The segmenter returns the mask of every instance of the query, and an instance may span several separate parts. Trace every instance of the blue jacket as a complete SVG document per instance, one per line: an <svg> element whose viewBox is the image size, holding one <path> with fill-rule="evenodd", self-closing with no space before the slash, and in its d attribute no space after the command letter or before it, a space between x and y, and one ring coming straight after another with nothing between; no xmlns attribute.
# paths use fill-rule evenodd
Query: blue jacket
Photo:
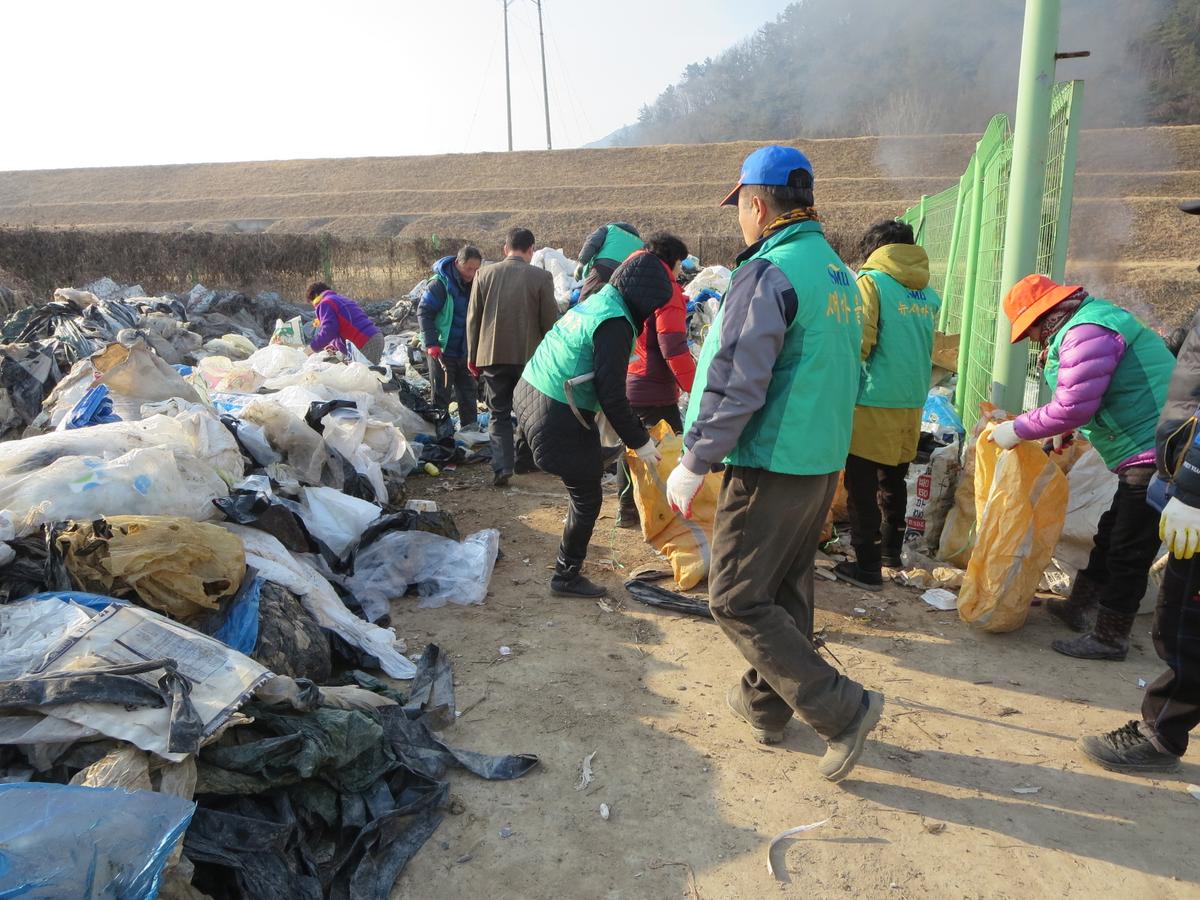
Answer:
<svg viewBox="0 0 1200 900"><path fill-rule="evenodd" d="M449 292L455 308L449 336L444 351L445 356L454 359L467 359L466 336L466 322L471 286L463 283L456 267L454 256L446 256L436 262L432 270L443 278L431 278L419 304L418 313L425 346L439 345L440 341L436 321L447 299L447 291L442 279L449 285Z"/></svg>

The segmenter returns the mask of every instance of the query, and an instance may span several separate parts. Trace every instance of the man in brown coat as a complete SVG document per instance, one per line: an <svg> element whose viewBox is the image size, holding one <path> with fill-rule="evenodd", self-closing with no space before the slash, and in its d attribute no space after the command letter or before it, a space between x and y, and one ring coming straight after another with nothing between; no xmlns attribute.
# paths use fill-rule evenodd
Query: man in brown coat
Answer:
<svg viewBox="0 0 1200 900"><path fill-rule="evenodd" d="M504 248L505 260L482 268L473 282L466 323L469 369L480 379L489 411L489 429L495 486L506 485L515 470L514 431L512 419L513 392L525 366L546 334L552 329L558 317L553 278L548 271L530 266L535 240L529 229L515 228L508 232Z"/></svg>

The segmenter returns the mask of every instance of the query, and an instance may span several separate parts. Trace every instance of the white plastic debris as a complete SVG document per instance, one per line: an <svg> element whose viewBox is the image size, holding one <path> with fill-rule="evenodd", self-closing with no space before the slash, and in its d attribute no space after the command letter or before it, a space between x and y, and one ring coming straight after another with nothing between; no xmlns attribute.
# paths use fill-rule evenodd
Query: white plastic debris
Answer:
<svg viewBox="0 0 1200 900"><path fill-rule="evenodd" d="M1035 786L1021 786L1012 788L1012 792L1015 794L1024 795L1030 795L1039 793L1042 788Z"/></svg>
<svg viewBox="0 0 1200 900"><path fill-rule="evenodd" d="M580 778L575 788L576 791L584 790L594 779L592 768L592 762L598 751L593 751L583 760Z"/></svg>
<svg viewBox="0 0 1200 900"><path fill-rule="evenodd" d="M943 611L952 611L957 609L958 603L958 598L953 592L940 588L935 588L927 591L922 595L921 599L933 608Z"/></svg>
<svg viewBox="0 0 1200 900"><path fill-rule="evenodd" d="M825 819L818 822L798 826L791 828L779 833L769 842L767 850L767 872L773 877L775 877L775 872L772 860L772 853L777 844L781 841L789 837L816 829L828 823L829 819Z"/></svg>
<svg viewBox="0 0 1200 900"><path fill-rule="evenodd" d="M605 803L600 803L600 815L603 820L608 821L610 817L610 807Z"/></svg>
<svg viewBox="0 0 1200 900"><path fill-rule="evenodd" d="M1186 788L1189 794L1195 799L1200 800L1200 786L1192 784L1188 784Z"/></svg>
<svg viewBox="0 0 1200 900"><path fill-rule="evenodd" d="M510 646L505 645L499 646L499 652L502 657L507 657L511 655L513 651Z"/></svg>

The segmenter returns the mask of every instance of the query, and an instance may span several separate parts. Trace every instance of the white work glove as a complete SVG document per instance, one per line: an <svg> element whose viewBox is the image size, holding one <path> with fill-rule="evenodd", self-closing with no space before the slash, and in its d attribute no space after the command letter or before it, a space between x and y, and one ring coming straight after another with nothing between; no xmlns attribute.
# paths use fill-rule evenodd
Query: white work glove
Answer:
<svg viewBox="0 0 1200 900"><path fill-rule="evenodd" d="M1183 502L1176 497L1172 497L1167 504L1161 517L1159 533L1171 554L1178 559L1191 559L1200 548L1200 510Z"/></svg>
<svg viewBox="0 0 1200 900"><path fill-rule="evenodd" d="M667 481L666 486L667 499L672 508L684 517L690 519L692 515L692 505L704 482L704 475L694 473L680 463L672 471Z"/></svg>
<svg viewBox="0 0 1200 900"><path fill-rule="evenodd" d="M990 435L990 439L1002 449L1007 450L1012 449L1018 445L1021 440L1017 435L1015 429L1015 425L1013 420L1007 420L995 426Z"/></svg>
<svg viewBox="0 0 1200 900"><path fill-rule="evenodd" d="M644 445L636 450L635 453L642 462L648 466L654 466L661 460L661 456L654 441L650 440Z"/></svg>

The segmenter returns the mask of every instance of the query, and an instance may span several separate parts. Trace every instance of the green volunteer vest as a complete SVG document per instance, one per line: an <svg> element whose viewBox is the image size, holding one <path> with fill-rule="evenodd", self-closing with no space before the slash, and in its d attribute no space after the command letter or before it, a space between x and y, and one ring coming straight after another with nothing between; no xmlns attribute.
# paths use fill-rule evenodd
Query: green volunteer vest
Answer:
<svg viewBox="0 0 1200 900"><path fill-rule="evenodd" d="M644 243L641 238L635 236L615 225L609 223L606 227L606 237L600 249L591 260L584 266L583 275L585 279L592 269L596 259L611 259L621 263L631 254L644 248Z"/></svg>
<svg viewBox="0 0 1200 900"><path fill-rule="evenodd" d="M1159 335L1146 327L1131 313L1105 300L1092 298L1083 305L1055 335L1048 352L1044 375L1051 389L1057 388L1060 346L1068 330L1081 324L1095 324L1117 332L1126 341L1126 350L1114 373L1096 414L1081 430L1097 450L1108 467L1114 468L1129 457L1154 447L1157 421L1164 405L1175 360Z"/></svg>
<svg viewBox="0 0 1200 900"><path fill-rule="evenodd" d="M594 350L592 339L595 331L604 321L623 316L633 329L630 345L631 352L637 329L619 292L611 285L606 285L601 290L567 312L544 338L524 370L522 377L540 392L562 403L569 403L563 384L566 380L594 371ZM581 409L597 412L600 408L593 381L573 386L574 404Z"/></svg>
<svg viewBox="0 0 1200 900"><path fill-rule="evenodd" d="M448 279L439 272L435 272L434 276L436 280L442 283L446 293L446 299L435 320L440 347L444 351L447 345L454 318L455 304Z"/></svg>
<svg viewBox="0 0 1200 900"><path fill-rule="evenodd" d="M785 335L784 344L774 364L764 406L752 415L725 463L799 476L833 473L844 467L850 443L854 407L860 388L861 302L850 272L828 244L818 221L805 221L786 227L768 238L750 259L765 258L781 270L797 293L797 312ZM712 361L719 350L724 305L713 322L698 361L696 378L686 417L685 435L696 421ZM736 285L738 275L735 269L732 285Z"/></svg>
<svg viewBox="0 0 1200 900"><path fill-rule="evenodd" d="M866 270L858 278L871 278L877 289L880 298L877 341L869 357L863 364L863 382L857 402L861 406L896 409L923 408L929 392L932 367L933 335L942 300L930 286L920 290L909 289L891 276L881 271Z"/></svg>

